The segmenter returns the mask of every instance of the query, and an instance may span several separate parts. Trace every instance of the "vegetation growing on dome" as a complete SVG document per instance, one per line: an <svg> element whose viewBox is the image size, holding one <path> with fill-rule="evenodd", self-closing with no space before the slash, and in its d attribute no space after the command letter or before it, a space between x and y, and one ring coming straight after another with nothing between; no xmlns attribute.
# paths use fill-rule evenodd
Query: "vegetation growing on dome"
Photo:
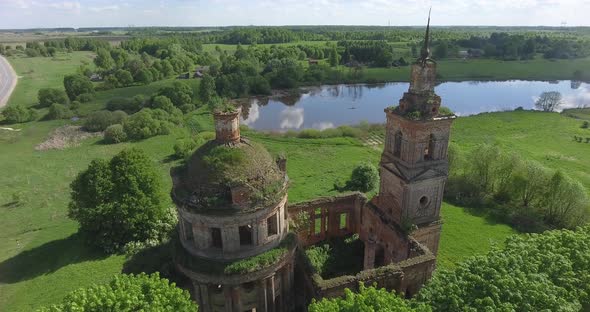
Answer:
<svg viewBox="0 0 590 312"><path fill-rule="evenodd" d="M439 111L439 115L445 116L452 115L455 113L448 107L444 106L440 106Z"/></svg>
<svg viewBox="0 0 590 312"><path fill-rule="evenodd" d="M231 102L224 98L218 97L213 97L209 102L209 107L212 112L217 113L233 113L237 111L237 109Z"/></svg>

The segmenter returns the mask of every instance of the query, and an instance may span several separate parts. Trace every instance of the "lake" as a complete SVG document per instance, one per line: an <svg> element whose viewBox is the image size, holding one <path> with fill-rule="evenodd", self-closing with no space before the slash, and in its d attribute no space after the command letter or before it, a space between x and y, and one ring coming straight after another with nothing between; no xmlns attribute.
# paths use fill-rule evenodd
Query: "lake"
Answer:
<svg viewBox="0 0 590 312"><path fill-rule="evenodd" d="M254 129L278 131L297 130L309 128L324 129L345 125L353 125L363 121L371 123L385 123L384 108L398 104L399 100L408 89L408 83L387 83L385 84L374 84L336 85L302 88L300 94L291 96L251 99L242 106L242 123ZM486 112L509 110L519 107L532 109L537 98L542 92L557 91L563 95L563 108L590 106L590 84L567 81L548 82L544 81L517 81L483 82L469 81L467 82L445 82L435 88L436 93L442 97L442 105L451 108L458 116L466 116Z"/></svg>

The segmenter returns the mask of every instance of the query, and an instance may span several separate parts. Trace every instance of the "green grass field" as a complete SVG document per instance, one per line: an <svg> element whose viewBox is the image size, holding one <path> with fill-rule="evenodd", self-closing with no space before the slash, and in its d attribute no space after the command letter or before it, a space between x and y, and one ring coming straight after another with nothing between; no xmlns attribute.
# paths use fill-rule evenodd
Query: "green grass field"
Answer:
<svg viewBox="0 0 590 312"><path fill-rule="evenodd" d="M184 128L175 129L170 135L151 138L140 142L111 145L101 145L98 138L87 140L80 146L58 151L35 151L34 146L43 141L52 130L66 123L66 121L42 121L13 126L23 130L19 132L1 131L0 138L0 234L0 311L31 311L37 307L58 301L71 290L109 279L114 274L120 272L125 261L125 256L107 256L88 248L77 234L77 224L66 217L69 198L69 185L79 171L84 169L93 158L110 158L125 147L134 146L145 150L159 167L167 188L171 185L168 169L176 163L169 161L176 138L187 136L188 130ZM487 114L457 119L453 130L453 141L466 151L481 142L497 142L506 148L540 161L549 167L562 169L590 186L590 179L585 172L589 172L590 161L583 157L590 144L573 142L572 135L590 132L579 128L581 121L556 114L525 112ZM353 167L360 161L378 162L381 150L363 146L359 140L350 138L313 139L283 138L248 131L246 135L262 143L273 153L285 152L288 158L288 173L291 180L290 201L295 202L338 193L333 188L334 181L347 179ZM440 251L439 267L450 268L466 257L487 251L491 243L499 243L514 231L505 225L490 223L485 219L471 214L465 209L444 204L442 210L444 223ZM59 87L63 76L75 70L82 61L91 59L89 53L74 53L68 64L48 58L10 59L19 75L35 68L29 77L21 79L9 104L18 103L35 105L37 89L44 87ZM99 92L95 101L85 105L84 112L102 108L107 99L117 96L131 96L138 93L150 94L169 80L149 85ZM194 114L203 129L211 129L213 119L202 110Z"/></svg>

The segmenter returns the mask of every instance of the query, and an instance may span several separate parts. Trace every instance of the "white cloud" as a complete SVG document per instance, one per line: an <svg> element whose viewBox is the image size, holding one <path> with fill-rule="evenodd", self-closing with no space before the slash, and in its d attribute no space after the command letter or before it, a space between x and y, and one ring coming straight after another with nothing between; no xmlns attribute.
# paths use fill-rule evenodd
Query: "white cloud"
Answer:
<svg viewBox="0 0 590 312"><path fill-rule="evenodd" d="M121 8L117 5L106 5L108 6L96 7L90 7L89 10L93 12L98 12L113 11L117 11Z"/></svg>
<svg viewBox="0 0 590 312"><path fill-rule="evenodd" d="M281 121L280 126L281 129L299 129L303 125L304 121L304 109L302 108L287 107L281 112L279 117Z"/></svg>

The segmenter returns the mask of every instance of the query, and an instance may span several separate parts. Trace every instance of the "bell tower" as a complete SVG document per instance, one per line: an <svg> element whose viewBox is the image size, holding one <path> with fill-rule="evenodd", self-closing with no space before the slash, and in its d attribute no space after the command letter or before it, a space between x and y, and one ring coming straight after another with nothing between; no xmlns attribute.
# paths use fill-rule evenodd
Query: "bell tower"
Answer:
<svg viewBox="0 0 590 312"><path fill-rule="evenodd" d="M437 253L441 227L440 212L444 188L448 175L448 163L447 154L451 125L456 116L452 114L440 114L441 99L434 91L436 72L436 62L430 58L429 35L430 12L421 55L411 67L411 77L409 89L399 101L399 106L386 108L385 112L387 117L385 145L380 164L380 189L375 203L384 217L406 229L416 225L417 229L410 234L435 254Z"/></svg>

